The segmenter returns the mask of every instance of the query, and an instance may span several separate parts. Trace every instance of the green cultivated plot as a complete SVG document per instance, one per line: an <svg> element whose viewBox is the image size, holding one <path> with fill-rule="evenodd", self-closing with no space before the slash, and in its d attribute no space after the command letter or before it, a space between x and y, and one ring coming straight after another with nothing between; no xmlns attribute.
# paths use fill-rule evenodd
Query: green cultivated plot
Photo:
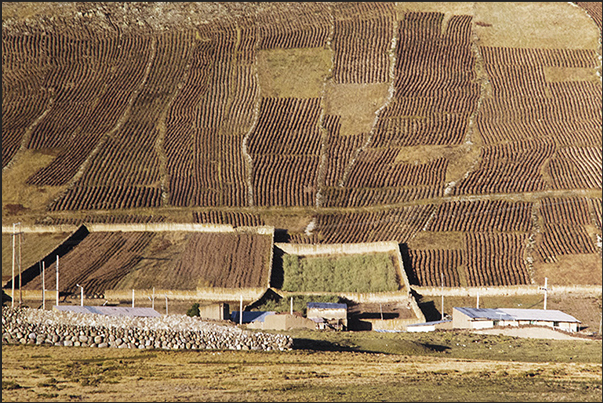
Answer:
<svg viewBox="0 0 603 403"><path fill-rule="evenodd" d="M391 256L385 253L375 253L362 255L334 257L309 257L294 255L283 255L283 269L284 273L283 290L295 292L313 291L318 292L380 292L395 291L399 289L399 285L396 275L396 269Z"/></svg>

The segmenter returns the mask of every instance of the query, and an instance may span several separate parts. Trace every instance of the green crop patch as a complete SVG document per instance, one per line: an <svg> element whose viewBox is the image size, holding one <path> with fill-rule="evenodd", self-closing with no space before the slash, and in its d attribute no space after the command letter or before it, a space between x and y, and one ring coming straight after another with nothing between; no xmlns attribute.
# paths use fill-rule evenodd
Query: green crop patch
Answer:
<svg viewBox="0 0 603 403"><path fill-rule="evenodd" d="M294 292L380 292L395 291L399 289L399 284L396 274L396 269L391 255L383 253L330 257L310 257L294 255L283 255L283 269L284 275L283 290Z"/></svg>

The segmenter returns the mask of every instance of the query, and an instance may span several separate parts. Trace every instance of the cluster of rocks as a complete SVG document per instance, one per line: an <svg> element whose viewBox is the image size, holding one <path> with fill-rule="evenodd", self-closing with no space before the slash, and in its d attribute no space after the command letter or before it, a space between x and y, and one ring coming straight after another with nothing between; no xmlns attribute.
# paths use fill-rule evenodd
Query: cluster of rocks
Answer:
<svg viewBox="0 0 603 403"><path fill-rule="evenodd" d="M293 342L290 336L244 330L234 325L230 326L204 321L197 317L191 317L184 315L168 315L160 317L143 317L113 316L52 311L38 309L2 307L2 344L42 344L58 346L76 346L106 348L169 349L270 350L282 351L291 349Z"/></svg>

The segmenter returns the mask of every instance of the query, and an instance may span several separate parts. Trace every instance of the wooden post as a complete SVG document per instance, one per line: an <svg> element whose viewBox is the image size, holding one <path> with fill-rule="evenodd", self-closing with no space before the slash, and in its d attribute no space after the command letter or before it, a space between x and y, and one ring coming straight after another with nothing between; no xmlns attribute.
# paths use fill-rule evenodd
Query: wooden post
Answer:
<svg viewBox="0 0 603 403"><path fill-rule="evenodd" d="M477 301L476 308L479 308L479 289L477 292Z"/></svg>
<svg viewBox="0 0 603 403"><path fill-rule="evenodd" d="M56 306L59 306L59 257L60 256L56 255Z"/></svg>
<svg viewBox="0 0 603 403"><path fill-rule="evenodd" d="M167 294L165 294L166 308L166 317L168 314L168 299Z"/></svg>
<svg viewBox="0 0 603 403"><path fill-rule="evenodd" d="M15 238L16 234L15 227L16 223L13 223L12 247L12 270L11 291L11 308L14 308L14 299L15 279Z"/></svg>
<svg viewBox="0 0 603 403"><path fill-rule="evenodd" d="M152 309L154 309L154 305L155 291L155 287L153 287L152 294Z"/></svg>
<svg viewBox="0 0 603 403"><path fill-rule="evenodd" d="M132 290L132 308L136 307L135 306L135 292L133 288Z"/></svg>
<svg viewBox="0 0 603 403"><path fill-rule="evenodd" d="M441 272L441 288L442 292L441 301L441 320L444 320L444 301L443 284L443 272Z"/></svg>
<svg viewBox="0 0 603 403"><path fill-rule="evenodd" d="M21 248L22 240L21 223L18 223L19 227L19 233L18 231L19 239L18 259L19 275L19 304L21 307L22 303L22 274L21 276L22 268L22 264L21 259L22 261Z"/></svg>
<svg viewBox="0 0 603 403"><path fill-rule="evenodd" d="M293 315L293 297L291 297L290 300L290 314Z"/></svg>
<svg viewBox="0 0 603 403"><path fill-rule="evenodd" d="M75 285L79 287L81 291L80 292L81 296L80 300L81 302L80 304L83 308L84 304L84 291L83 286L81 286L78 284Z"/></svg>
<svg viewBox="0 0 603 403"><path fill-rule="evenodd" d="M43 260L42 261L42 309L45 310L45 264Z"/></svg>
<svg viewBox="0 0 603 403"><path fill-rule="evenodd" d="M548 309L547 308L547 290L548 292L547 286L547 282L548 280L545 276L545 282L544 287L539 287L539 290L543 290L544 292L544 310Z"/></svg>

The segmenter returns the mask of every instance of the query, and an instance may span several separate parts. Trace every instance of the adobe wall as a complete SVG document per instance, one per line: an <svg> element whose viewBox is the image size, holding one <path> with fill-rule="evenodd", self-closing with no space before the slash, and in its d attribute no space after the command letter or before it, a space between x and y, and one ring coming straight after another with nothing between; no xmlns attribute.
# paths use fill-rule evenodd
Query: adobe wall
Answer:
<svg viewBox="0 0 603 403"><path fill-rule="evenodd" d="M232 301L239 301L242 296L244 304L249 304L257 300L266 292L266 288L240 288L235 289L227 288L214 288L199 288L195 290L167 290L155 289L155 299L164 299L166 295L169 300L213 301L217 302ZM113 300L132 300L132 289L128 290L105 290L104 299ZM152 290L148 289L144 290L135 289L134 294L135 302L138 298L146 300L152 296Z"/></svg>
<svg viewBox="0 0 603 403"><path fill-rule="evenodd" d="M221 232L252 233L262 235L273 235L274 231L274 227L268 226L246 227L234 227L229 224L212 224L190 223L143 223L111 224L96 223L84 225L90 232L113 232L117 231L128 232L150 232L171 231L194 232ZM25 233L42 233L65 232L75 232L81 225L32 225L30 226L22 226L18 229ZM2 234L13 234L13 226L8 226L2 225Z"/></svg>
<svg viewBox="0 0 603 403"><path fill-rule="evenodd" d="M274 245L288 254L312 256L312 255L347 254L359 254L385 252L399 251L399 244L395 241L385 241L383 242L364 243L344 244L299 244L275 243Z"/></svg>
<svg viewBox="0 0 603 403"><path fill-rule="evenodd" d="M538 285L532 285L528 286L511 286L489 287L456 287L452 288L448 287L424 287L412 286L413 290L419 294L425 296L466 296L477 297L478 293L481 296L501 296L524 295L531 295L544 294L544 291L540 290ZM589 295L600 296L602 293L602 287L598 285L590 285L562 286L548 285L548 294L561 293L578 293L584 295Z"/></svg>
<svg viewBox="0 0 603 403"><path fill-rule="evenodd" d="M391 330L406 331L406 326L413 324L419 323L423 323L425 320L415 319L389 319L385 320L377 319L363 319L363 320L371 323L373 331L380 330Z"/></svg>

